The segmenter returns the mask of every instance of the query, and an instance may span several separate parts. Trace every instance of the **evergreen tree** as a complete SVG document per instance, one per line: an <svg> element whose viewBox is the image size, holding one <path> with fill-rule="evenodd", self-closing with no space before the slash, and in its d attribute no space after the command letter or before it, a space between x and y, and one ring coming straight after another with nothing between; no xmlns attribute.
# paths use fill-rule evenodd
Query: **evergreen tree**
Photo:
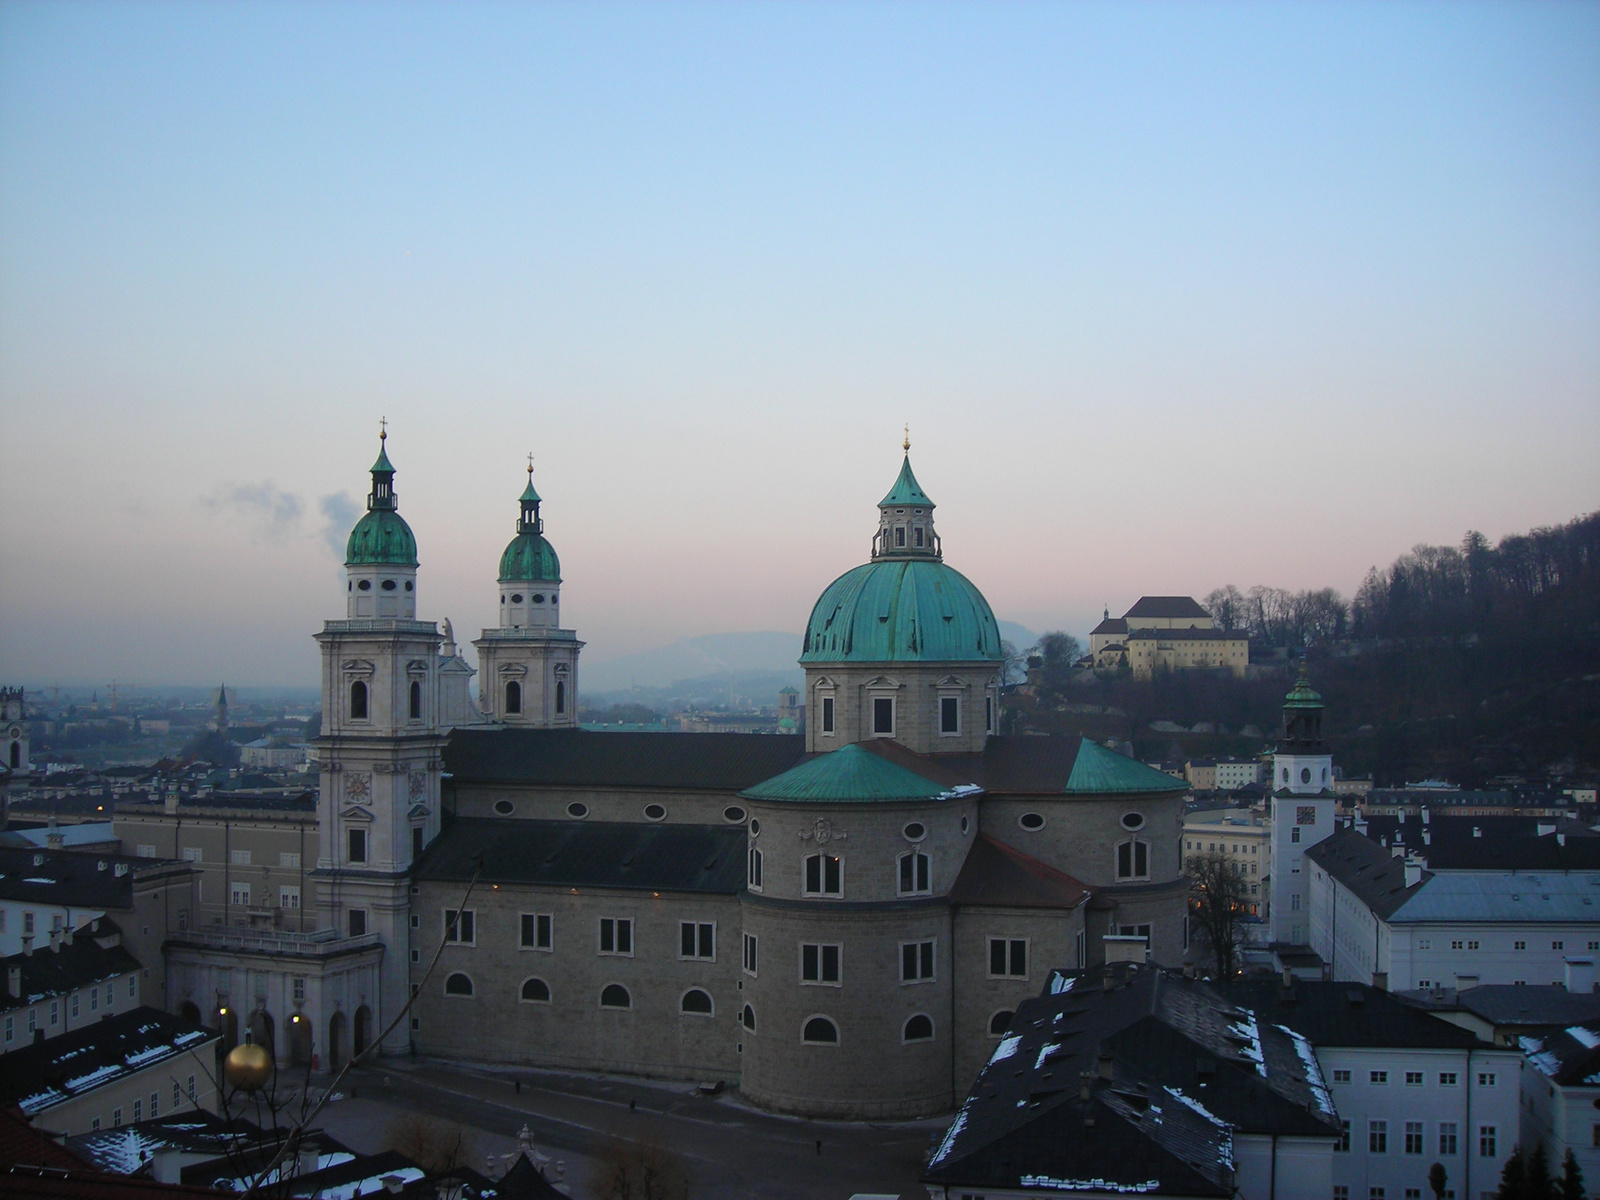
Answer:
<svg viewBox="0 0 1600 1200"><path fill-rule="evenodd" d="M1528 1158L1526 1192L1527 1200L1552 1200L1554 1192L1554 1182L1550 1174L1547 1153L1544 1145L1541 1140Z"/></svg>
<svg viewBox="0 0 1600 1200"><path fill-rule="evenodd" d="M1508 1158L1503 1169L1501 1182L1497 1194L1497 1200L1528 1200L1526 1163L1519 1145Z"/></svg>
<svg viewBox="0 0 1600 1200"><path fill-rule="evenodd" d="M1562 1164L1561 1174L1556 1186L1556 1193L1560 1200L1584 1200L1583 1175L1570 1148L1566 1151Z"/></svg>

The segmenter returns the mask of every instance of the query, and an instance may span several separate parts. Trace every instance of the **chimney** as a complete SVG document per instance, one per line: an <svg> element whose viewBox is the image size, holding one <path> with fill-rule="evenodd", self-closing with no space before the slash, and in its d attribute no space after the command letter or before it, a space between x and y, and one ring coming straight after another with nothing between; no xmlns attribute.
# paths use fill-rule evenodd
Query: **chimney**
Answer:
<svg viewBox="0 0 1600 1200"><path fill-rule="evenodd" d="M1102 940L1104 945L1105 963L1108 968L1115 963L1143 963L1147 961L1148 951L1147 939L1143 937L1123 935L1105 935Z"/></svg>
<svg viewBox="0 0 1600 1200"><path fill-rule="evenodd" d="M1481 827L1475 826L1472 829L1472 837L1477 838L1482 838L1482 831Z"/></svg>
<svg viewBox="0 0 1600 1200"><path fill-rule="evenodd" d="M164 812L168 814L175 814L178 810L179 796L177 786L173 785L166 792L163 799L163 804Z"/></svg>
<svg viewBox="0 0 1600 1200"><path fill-rule="evenodd" d="M153 1180L158 1183L169 1184L177 1184L181 1182L182 1154L178 1151L168 1147L155 1152L151 1159L151 1168Z"/></svg>
<svg viewBox="0 0 1600 1200"><path fill-rule="evenodd" d="M31 956L33 952L33 947L34 935L28 934L22 937L23 954L27 956Z"/></svg>
<svg viewBox="0 0 1600 1200"><path fill-rule="evenodd" d="M1097 1072L1100 1079L1111 1082L1113 1071L1113 1056L1108 1052L1102 1049L1097 1058Z"/></svg>
<svg viewBox="0 0 1600 1200"><path fill-rule="evenodd" d="M1372 978L1372 986L1377 990L1386 992L1388 987L1388 972L1374 972Z"/></svg>
<svg viewBox="0 0 1600 1200"><path fill-rule="evenodd" d="M1090 1099L1092 1088L1093 1073L1086 1071L1080 1073L1080 1100L1086 1101Z"/></svg>
<svg viewBox="0 0 1600 1200"><path fill-rule="evenodd" d="M49 932L50 946L53 952L59 953L61 946L62 929L58 928L51 928Z"/></svg>
<svg viewBox="0 0 1600 1200"><path fill-rule="evenodd" d="M70 924L62 930L63 941L65 945L70 946L73 944L74 936L74 931Z"/></svg>
<svg viewBox="0 0 1600 1200"><path fill-rule="evenodd" d="M7 970L8 991L14 997L20 998L22 994L21 974L22 970L20 965L10 965Z"/></svg>
<svg viewBox="0 0 1600 1200"><path fill-rule="evenodd" d="M52 818L52 824L47 833L46 840L47 848L51 850L62 850L64 846L64 836L59 829L55 827Z"/></svg>
<svg viewBox="0 0 1600 1200"><path fill-rule="evenodd" d="M1420 882L1423 868L1422 860L1408 855L1404 863L1404 886L1409 888Z"/></svg>
<svg viewBox="0 0 1600 1200"><path fill-rule="evenodd" d="M1423 842L1424 846L1431 846L1431 830L1426 828L1423 832Z"/></svg>
<svg viewBox="0 0 1600 1200"><path fill-rule="evenodd" d="M1405 853L1405 848L1397 840L1395 844L1391 849L1391 857L1404 857Z"/></svg>
<svg viewBox="0 0 1600 1200"><path fill-rule="evenodd" d="M1565 987L1568 992L1586 994L1596 990L1597 977L1595 959L1591 956L1569 956L1564 959L1565 967Z"/></svg>
<svg viewBox="0 0 1600 1200"><path fill-rule="evenodd" d="M1422 822L1425 826L1431 824L1431 808L1424 807L1421 811L1421 818Z"/></svg>
<svg viewBox="0 0 1600 1200"><path fill-rule="evenodd" d="M302 1142L298 1149L296 1168L296 1175L306 1175L316 1171L321 1157L319 1147L315 1144Z"/></svg>

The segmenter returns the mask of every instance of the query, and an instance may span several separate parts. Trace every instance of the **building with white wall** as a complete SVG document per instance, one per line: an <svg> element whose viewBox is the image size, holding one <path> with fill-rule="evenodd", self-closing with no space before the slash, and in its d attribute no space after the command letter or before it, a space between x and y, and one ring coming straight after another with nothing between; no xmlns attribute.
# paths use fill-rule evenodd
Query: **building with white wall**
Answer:
<svg viewBox="0 0 1600 1200"><path fill-rule="evenodd" d="M1309 894L1305 852L1333 833L1338 799L1332 790L1333 774L1331 754L1322 735L1323 706L1320 695L1311 688L1303 669L1298 681L1284 699L1283 728L1273 760L1270 805L1272 838L1271 913L1272 942L1284 945L1304 946L1309 936L1308 906Z"/></svg>

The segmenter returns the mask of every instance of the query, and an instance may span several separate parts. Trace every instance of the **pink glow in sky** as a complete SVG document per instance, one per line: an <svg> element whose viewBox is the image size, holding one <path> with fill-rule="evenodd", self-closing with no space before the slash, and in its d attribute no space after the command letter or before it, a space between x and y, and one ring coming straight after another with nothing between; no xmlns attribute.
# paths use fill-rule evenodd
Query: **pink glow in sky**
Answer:
<svg viewBox="0 0 1600 1200"><path fill-rule="evenodd" d="M896 475L903 422L951 563L978 583L1002 618L1078 632L1144 593L1203 593L1223 583L1354 589L1369 566L1477 528L1493 538L1600 507L1600 15L1595 5L179 5L11 4L0 19L0 679L52 683L314 682L319 623L343 613L339 544L387 415L400 504L421 545L421 615L453 619L464 640L495 617L494 576L530 452L565 579L563 611L596 662L706 632L799 628L822 587L868 554L877 501Z"/></svg>

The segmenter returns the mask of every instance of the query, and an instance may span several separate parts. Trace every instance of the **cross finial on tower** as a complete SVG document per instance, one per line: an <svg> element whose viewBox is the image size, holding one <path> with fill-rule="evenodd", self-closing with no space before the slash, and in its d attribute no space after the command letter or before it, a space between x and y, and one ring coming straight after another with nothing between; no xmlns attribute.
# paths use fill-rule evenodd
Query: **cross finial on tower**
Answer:
<svg viewBox="0 0 1600 1200"><path fill-rule="evenodd" d="M387 436L386 427L386 417L380 417L380 441L385 441Z"/></svg>
<svg viewBox="0 0 1600 1200"><path fill-rule="evenodd" d="M528 454L527 471L531 481L531 477L534 467L534 456L530 451Z"/></svg>
<svg viewBox="0 0 1600 1200"><path fill-rule="evenodd" d="M904 428L903 451L908 454L910 446L909 431L909 423L907 423Z"/></svg>

